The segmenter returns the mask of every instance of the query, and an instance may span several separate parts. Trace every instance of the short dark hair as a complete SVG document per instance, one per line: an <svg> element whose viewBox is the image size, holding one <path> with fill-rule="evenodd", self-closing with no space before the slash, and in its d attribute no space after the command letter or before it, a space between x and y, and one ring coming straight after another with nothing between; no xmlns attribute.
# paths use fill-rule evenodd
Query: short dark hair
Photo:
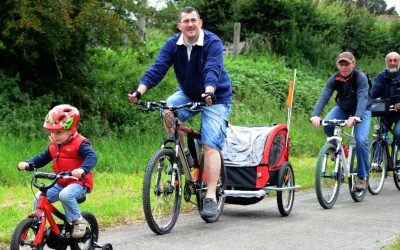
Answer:
<svg viewBox="0 0 400 250"><path fill-rule="evenodd" d="M185 7L179 12L178 20L180 23L181 19L181 14L184 13L188 13L195 12L200 20L200 16L198 10L196 8L189 6L187 6Z"/></svg>

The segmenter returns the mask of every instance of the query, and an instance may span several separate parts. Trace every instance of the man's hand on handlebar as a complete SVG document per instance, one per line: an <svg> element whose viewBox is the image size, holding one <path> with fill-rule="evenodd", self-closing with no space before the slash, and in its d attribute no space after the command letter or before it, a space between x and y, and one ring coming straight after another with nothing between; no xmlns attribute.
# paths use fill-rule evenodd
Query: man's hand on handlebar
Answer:
<svg viewBox="0 0 400 250"><path fill-rule="evenodd" d="M211 105L215 103L216 99L216 97L214 93L215 92L208 92L204 93L201 95L204 99L207 104L207 105Z"/></svg>
<svg viewBox="0 0 400 250"><path fill-rule="evenodd" d="M311 122L313 127L316 128L318 128L320 126L321 122L321 118L317 116L314 116L310 118L310 122Z"/></svg>
<svg viewBox="0 0 400 250"><path fill-rule="evenodd" d="M140 91L136 90L130 90L128 94L128 98L131 103L137 103L140 99L142 95L142 93Z"/></svg>
<svg viewBox="0 0 400 250"><path fill-rule="evenodd" d="M394 108L397 112L398 111L400 110L400 103L396 103L394 106Z"/></svg>
<svg viewBox="0 0 400 250"><path fill-rule="evenodd" d="M352 116L348 118L347 121L347 127L351 128L352 127L354 126L356 122L361 122L361 118L356 116Z"/></svg>

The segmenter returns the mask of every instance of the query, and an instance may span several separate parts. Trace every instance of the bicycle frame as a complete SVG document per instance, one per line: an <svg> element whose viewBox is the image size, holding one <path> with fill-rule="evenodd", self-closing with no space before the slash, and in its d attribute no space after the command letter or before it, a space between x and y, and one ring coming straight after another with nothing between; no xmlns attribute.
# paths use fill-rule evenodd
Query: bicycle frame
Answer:
<svg viewBox="0 0 400 250"><path fill-rule="evenodd" d="M334 131L334 135L330 137L327 138L327 142L334 140L338 143L337 144L336 151L343 163L344 176L348 177L351 175L353 181L354 175L355 174L350 174L350 168L351 160L353 156L354 150L356 143L354 137L354 125L353 127L350 134L344 131L341 127L336 125ZM343 147L342 142L343 138L341 135L349 139L348 153L348 157L346 158ZM335 162L335 173L336 175L339 171L339 161L338 157Z"/></svg>
<svg viewBox="0 0 400 250"><path fill-rule="evenodd" d="M58 226L55 221L54 217L51 215L53 214L60 219L64 221L65 221L65 215L63 214L52 205L47 199L46 195L43 193L41 193L38 201L36 210L35 211L35 216L36 216L41 219L40 220L40 224L37 235L36 236L32 244L34 246L38 246L42 243L44 235L46 228L46 221L48 221L51 229L54 233L56 236L60 235L60 230Z"/></svg>
<svg viewBox="0 0 400 250"><path fill-rule="evenodd" d="M330 121L322 121L323 126L331 125L335 125L333 136L327 138L327 142L336 141L336 147L335 154L339 157L336 157L335 162L335 167L333 175L335 178L339 177L338 174L342 172L339 168L343 169L343 176L347 177L351 177L351 186L353 186L355 176L358 174L354 173L350 173L350 166L352 162L356 142L354 138L354 125L352 128L350 134L342 129L346 124L346 120L335 120ZM348 157L346 157L344 151L342 143L343 137L347 138L349 141L348 153ZM324 163L322 170L324 174L326 171L326 165ZM344 166L340 166L340 162L342 162Z"/></svg>

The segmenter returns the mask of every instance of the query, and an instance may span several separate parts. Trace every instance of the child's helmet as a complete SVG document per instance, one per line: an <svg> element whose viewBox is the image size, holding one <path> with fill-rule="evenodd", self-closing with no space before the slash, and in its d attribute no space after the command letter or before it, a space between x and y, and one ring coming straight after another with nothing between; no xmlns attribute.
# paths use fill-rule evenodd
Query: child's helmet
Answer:
<svg viewBox="0 0 400 250"><path fill-rule="evenodd" d="M80 115L78 109L70 105L66 104L62 104L56 106L50 110L45 119L44 123L43 128L50 130L73 130L75 129L79 119Z"/></svg>

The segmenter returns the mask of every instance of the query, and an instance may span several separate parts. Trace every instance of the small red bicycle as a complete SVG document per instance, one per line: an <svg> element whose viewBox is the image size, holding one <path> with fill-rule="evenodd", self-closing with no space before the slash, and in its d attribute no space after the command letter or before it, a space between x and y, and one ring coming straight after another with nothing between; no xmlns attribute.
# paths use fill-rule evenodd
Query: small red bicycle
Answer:
<svg viewBox="0 0 400 250"><path fill-rule="evenodd" d="M89 224L83 237L78 239L72 238L72 232L73 226L68 223L64 214L55 208L47 199L47 190L54 186L59 178L69 178L78 179L70 174L72 172L60 172L59 174L39 172L31 164L26 170L33 170L34 174L32 181L32 185L39 189L41 192L35 212L19 223L16 228L13 234L10 247L11 250L31 249L38 250L44 249L45 244L48 248L65 250L68 246L72 250L78 250L100 248L106 250L112 250L112 244L105 244L102 246L97 243L99 232L97 220L94 215L88 212L82 212L82 216ZM38 179L46 179L51 180L51 184L38 183ZM57 224L53 216L54 215L62 221L62 224ZM79 204L85 201L86 197L78 200ZM48 221L49 227L46 226Z"/></svg>

